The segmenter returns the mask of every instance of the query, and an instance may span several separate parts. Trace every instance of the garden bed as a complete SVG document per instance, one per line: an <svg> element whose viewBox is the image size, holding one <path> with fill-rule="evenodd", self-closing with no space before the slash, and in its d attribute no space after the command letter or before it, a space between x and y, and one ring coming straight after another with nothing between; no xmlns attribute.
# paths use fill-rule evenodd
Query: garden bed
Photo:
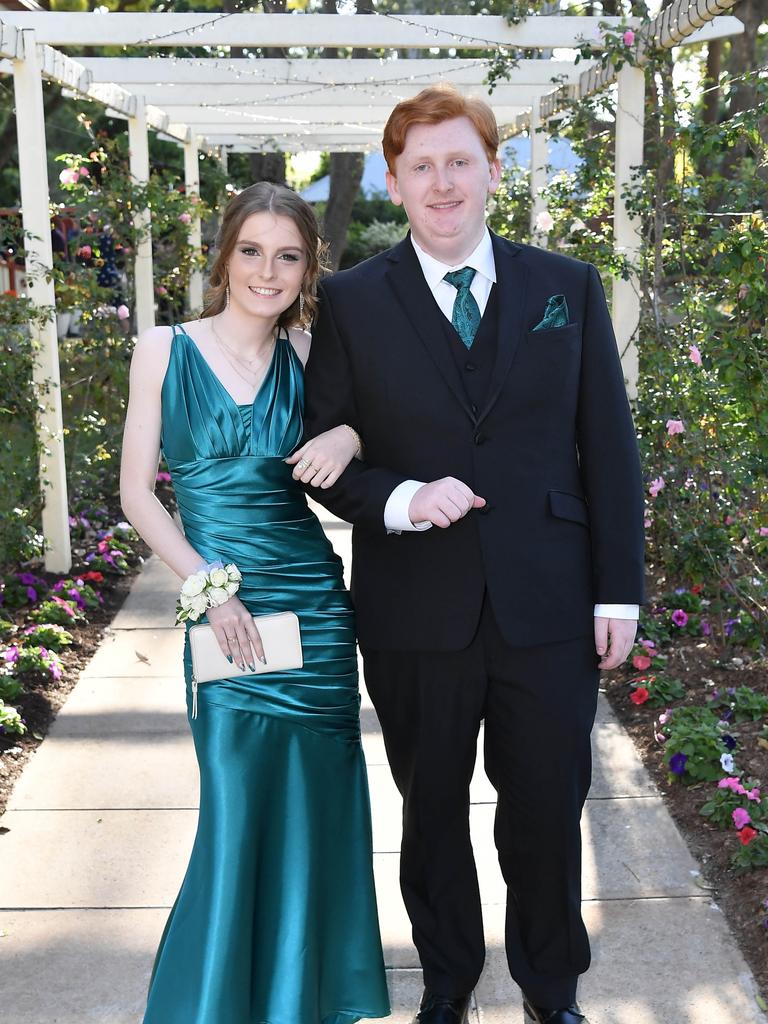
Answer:
<svg viewBox="0 0 768 1024"><path fill-rule="evenodd" d="M744 846L728 805L724 812L724 827L718 827L700 813L715 795L722 800L729 796L751 814L750 827L766 813L760 810L768 801L768 743L765 714L740 722L730 706L745 687L768 702L768 662L753 650L737 646L724 647L709 637L682 636L664 649L663 675L679 680L685 690L685 696L651 708L650 700L636 705L631 697L641 683L637 669L629 666L603 680L608 698L622 725L626 728L702 871L698 883L723 912L756 979L762 998L768 998L768 864L742 871L731 860L748 852L756 861L765 860L768 837L762 830ZM670 770L670 759L677 752L669 749L668 729L660 719L671 710L668 724L673 722L676 709L716 708L718 716L731 710L724 735L737 741L731 752L735 763L730 771L721 770L718 781L682 778ZM743 796L739 801L732 790L720 787L721 779L751 780L744 788L754 799ZM633 654L643 657L640 644ZM730 738L722 751L729 753Z"/></svg>

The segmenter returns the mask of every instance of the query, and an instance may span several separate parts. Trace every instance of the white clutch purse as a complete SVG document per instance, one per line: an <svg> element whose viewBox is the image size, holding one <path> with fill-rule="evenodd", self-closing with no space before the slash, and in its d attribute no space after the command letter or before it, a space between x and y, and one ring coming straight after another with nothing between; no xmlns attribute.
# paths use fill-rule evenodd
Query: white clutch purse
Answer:
<svg viewBox="0 0 768 1024"><path fill-rule="evenodd" d="M266 665L257 660L255 670L246 667L243 671L235 664L231 664L222 652L211 626L207 622L192 626L188 632L192 664L193 718L197 717L197 685L211 680L285 671L301 668L303 664L299 619L294 612L284 612L253 616L254 623L261 637L266 661Z"/></svg>

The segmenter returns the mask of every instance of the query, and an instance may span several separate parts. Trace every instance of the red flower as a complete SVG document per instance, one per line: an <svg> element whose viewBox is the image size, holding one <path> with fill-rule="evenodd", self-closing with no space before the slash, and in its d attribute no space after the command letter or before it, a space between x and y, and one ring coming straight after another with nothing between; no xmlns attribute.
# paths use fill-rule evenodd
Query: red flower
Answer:
<svg viewBox="0 0 768 1024"><path fill-rule="evenodd" d="M691 593L695 594L699 594L703 589L703 584L694 584L690 589Z"/></svg>
<svg viewBox="0 0 768 1024"><path fill-rule="evenodd" d="M638 654L633 659L632 663L634 667L640 671L646 671L651 665L651 660L650 656Z"/></svg>
<svg viewBox="0 0 768 1024"><path fill-rule="evenodd" d="M649 699L650 695L649 691L644 687L638 687L630 694L630 700L636 705L642 705Z"/></svg>
<svg viewBox="0 0 768 1024"><path fill-rule="evenodd" d="M755 839L758 834L757 830L747 825L742 828L738 833L739 839L742 844L746 846Z"/></svg>
<svg viewBox="0 0 768 1024"><path fill-rule="evenodd" d="M105 577L101 572L95 571L89 571L81 576L80 578L85 581L90 581L99 583L103 582Z"/></svg>

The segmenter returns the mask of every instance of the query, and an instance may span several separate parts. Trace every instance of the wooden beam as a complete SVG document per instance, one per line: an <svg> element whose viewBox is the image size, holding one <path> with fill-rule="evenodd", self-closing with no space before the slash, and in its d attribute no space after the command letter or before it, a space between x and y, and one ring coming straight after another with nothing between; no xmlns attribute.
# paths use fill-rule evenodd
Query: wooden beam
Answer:
<svg viewBox="0 0 768 1024"><path fill-rule="evenodd" d="M322 14L277 14L241 13L227 14L45 12L39 13L3 12L3 20L14 27L34 27L40 41L56 45L189 47L194 46L281 47L335 47L490 50L500 46L528 49L575 47L588 39L594 39L601 23L616 27L640 22L614 17L536 16L514 25L501 16L481 15L445 16L399 15L374 15L362 17Z"/></svg>
<svg viewBox="0 0 768 1024"><path fill-rule="evenodd" d="M161 88L175 84L220 86L251 85L272 88L276 86L304 87L311 85L345 86L351 84L396 85L414 85L419 88L437 79L446 79L456 85L482 86L490 69L487 59L445 58L423 59L416 58L383 60L367 58L353 60L320 58L275 59L156 57L132 57L80 58L81 62L91 73L94 82L118 81L133 91L146 92L135 87L141 85ZM543 85L560 76L577 81L582 68L569 61L548 61L537 59L521 59L510 71L510 84Z"/></svg>
<svg viewBox="0 0 768 1024"><path fill-rule="evenodd" d="M354 130L359 127L382 131L392 109L390 104L352 107L340 106L306 107L298 105L281 105L261 104L244 107L167 106L168 114L194 128L198 134L205 133L213 123L225 131L231 129L248 131L253 128L258 131L275 124L295 125L299 127L321 126L331 128L336 125ZM498 122L510 121L530 106L533 99L523 96L519 104L494 108Z"/></svg>

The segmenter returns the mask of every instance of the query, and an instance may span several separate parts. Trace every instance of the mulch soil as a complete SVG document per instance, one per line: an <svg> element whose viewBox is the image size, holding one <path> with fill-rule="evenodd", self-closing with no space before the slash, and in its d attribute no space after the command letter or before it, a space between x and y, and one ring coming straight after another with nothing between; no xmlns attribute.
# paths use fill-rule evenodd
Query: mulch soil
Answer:
<svg viewBox="0 0 768 1024"><path fill-rule="evenodd" d="M686 785L670 777L662 745L655 738L654 721L663 710L634 705L629 699L630 689L626 681L637 673L624 668L604 679L606 694L617 716L632 738L646 767L664 798L667 807L701 867L700 885L722 910L754 975L762 997L768 999L768 930L763 923L768 913L760 904L768 895L768 869L759 869L737 875L729 861L738 846L735 830L720 830L699 814L699 810L717 787L711 782ZM753 653L736 650L720 651L713 643L683 638L666 652L670 656L664 673L681 680L688 695L670 706L704 705L707 694L730 687L748 686L761 693L768 694L768 662L758 660ZM768 749L756 741L765 722L741 722L730 730L738 740L737 761L745 776L761 780L763 801L768 799Z"/></svg>
<svg viewBox="0 0 768 1024"><path fill-rule="evenodd" d="M634 673L627 667L604 679L606 694L622 725L627 729L702 871L699 883L723 911L754 974L760 991L768 997L768 930L763 924L768 912L760 908L761 901L768 898L768 868L737 875L729 862L737 841L734 832L716 829L698 811L714 788L713 782L689 786L671 780L662 745L655 739L654 721L660 711L630 703L628 680ZM127 596L134 573L111 578L111 587L103 589L104 605L90 613L90 622L68 627L75 639L64 655L66 669L60 681L52 681L47 672L36 678L25 676L25 694L14 702L29 728L23 736L0 736L0 814L4 811L14 784L47 732L53 719L97 648L107 628ZM711 641L686 639L671 648L666 673L683 681L688 696L672 706L703 705L706 693L744 684L768 695L768 664L745 652L729 650L725 655ZM739 739L738 762L746 776L761 780L764 799L768 799L768 749L756 742L763 722L746 722L734 727ZM140 543L135 548L143 558L150 552Z"/></svg>

